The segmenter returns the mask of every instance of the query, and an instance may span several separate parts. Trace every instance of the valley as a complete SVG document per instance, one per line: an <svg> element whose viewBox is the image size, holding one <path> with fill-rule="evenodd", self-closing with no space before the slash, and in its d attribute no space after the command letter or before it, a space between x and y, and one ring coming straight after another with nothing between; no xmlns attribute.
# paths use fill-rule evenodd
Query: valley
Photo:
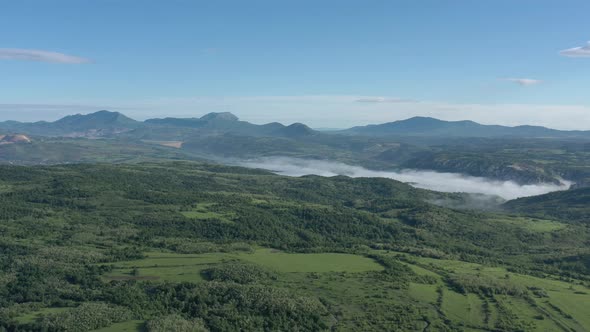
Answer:
<svg viewBox="0 0 590 332"><path fill-rule="evenodd" d="M276 1L24 0L0 2L0 320L0 332L590 332L590 120L588 16L590 1L496 0Z"/></svg>
<svg viewBox="0 0 590 332"><path fill-rule="evenodd" d="M0 123L0 133L34 135L19 144L0 145L0 162L26 165L89 162L131 162L139 160L210 160L223 163L236 163L237 161L273 157L286 157L337 162L373 170L396 171L407 169L455 173L501 181L510 181L522 186L547 183L559 186L563 181L571 181L575 187L586 187L590 182L590 134L578 131L538 130L542 133L518 127L501 127L507 129L482 137L471 137L472 131L455 131L454 136L446 136L441 130L456 123L432 119L414 118L392 123L393 130L388 135L372 136L335 131L319 132L299 123L288 126L277 123L258 125L240 120L232 113L210 113L200 118L180 119L171 118L136 121L116 112L102 111L85 115L69 116L54 122L21 123L10 121Z"/></svg>

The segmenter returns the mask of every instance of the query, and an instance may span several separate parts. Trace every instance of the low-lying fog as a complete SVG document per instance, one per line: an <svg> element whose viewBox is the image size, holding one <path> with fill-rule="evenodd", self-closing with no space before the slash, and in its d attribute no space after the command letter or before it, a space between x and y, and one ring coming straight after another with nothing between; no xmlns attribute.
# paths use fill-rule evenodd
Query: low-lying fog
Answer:
<svg viewBox="0 0 590 332"><path fill-rule="evenodd" d="M571 183L565 182L560 185L546 183L544 184L520 185L511 181L498 181L480 177L476 177L453 173L444 173L433 171L417 170L385 171L370 170L359 166L353 166L337 162L312 160L282 157L268 157L254 160L242 161L238 165L253 168L266 169L282 175L293 176L313 175L330 176L343 175L353 177L380 177L393 179L410 184L415 187L444 192L480 193L490 195L496 195L508 200L522 197L540 195L550 192L568 189Z"/></svg>

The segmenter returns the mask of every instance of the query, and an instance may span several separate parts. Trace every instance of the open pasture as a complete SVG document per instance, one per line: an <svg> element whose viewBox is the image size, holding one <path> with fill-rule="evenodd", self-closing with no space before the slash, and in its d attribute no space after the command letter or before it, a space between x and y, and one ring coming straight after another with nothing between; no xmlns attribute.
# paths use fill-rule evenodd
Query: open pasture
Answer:
<svg viewBox="0 0 590 332"><path fill-rule="evenodd" d="M115 263L113 271L105 276L110 280L122 280L129 279L144 280L189 281L198 281L203 280L201 272L209 267L231 261L242 261L261 265L276 272L289 273L297 272L302 273L314 272L318 273L327 272L355 272L376 271L384 269L378 263L371 259L360 255L333 253L314 253L308 254L286 253L270 249L259 249L252 253L217 253L195 254L184 254L153 252L147 254L147 258L136 260Z"/></svg>

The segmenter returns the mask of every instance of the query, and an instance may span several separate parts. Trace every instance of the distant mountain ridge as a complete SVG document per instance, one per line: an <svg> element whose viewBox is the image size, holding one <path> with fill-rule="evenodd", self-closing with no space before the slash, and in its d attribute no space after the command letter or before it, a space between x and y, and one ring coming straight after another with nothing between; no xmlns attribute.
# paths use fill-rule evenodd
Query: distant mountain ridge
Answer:
<svg viewBox="0 0 590 332"><path fill-rule="evenodd" d="M428 117L413 117L408 119L381 124L354 127L349 129L338 131L336 133L351 135L380 136L434 136L457 137L534 137L538 138L545 137L590 137L590 131L564 131L538 126L525 125L513 127L497 125L485 125L472 121L467 120L459 121L446 121Z"/></svg>
<svg viewBox="0 0 590 332"><path fill-rule="evenodd" d="M153 149L177 149L163 154L175 158L199 158L213 160L220 158L257 158L269 156L286 156L310 159L329 159L374 169L421 169L464 174L523 184L549 183L558 184L562 178L576 182L579 187L590 186L590 170L586 167L589 156L585 154L590 146L590 132L570 132L531 126L510 127L481 125L472 121L458 121L454 122L418 117L386 124L354 128L338 132L319 132L302 123L294 123L287 126L280 123L255 124L241 120L231 112L210 113L197 118L166 118L137 121L117 112L101 111L96 113L71 115L53 122L24 123L13 121L0 122L0 136L6 135L0 143L0 162L33 163L79 162L92 159L106 151L112 155L110 160L127 161L149 152L150 158L159 158L161 153ZM538 139L538 137L555 137L559 139ZM528 146L527 150L517 150L523 146ZM89 139L67 139L80 137Z"/></svg>
<svg viewBox="0 0 590 332"><path fill-rule="evenodd" d="M251 136L269 136L292 137L311 135L317 132L302 124L296 123L288 126L275 122L261 125L253 124L249 122L239 120L239 118L233 114L228 112L217 113L213 112L205 115L199 118L177 118L149 119L144 122L147 126L165 127L169 128L174 127L194 129L202 135L210 135L231 133L231 134ZM155 129L151 128L152 132Z"/></svg>
<svg viewBox="0 0 590 332"><path fill-rule="evenodd" d="M199 118L155 118L146 120L142 122L130 118L118 112L112 112L103 110L94 113L69 115L53 122L43 121L28 123L13 121L0 122L0 130L7 133L19 133L42 136L63 137L109 137L119 135L124 135L139 138L174 138L178 136L231 134L249 136L291 137L293 138L314 135L316 131L303 124L297 123L287 126L276 122L260 125L254 124L244 121L240 121L238 117L229 112L209 113Z"/></svg>
<svg viewBox="0 0 590 332"><path fill-rule="evenodd" d="M470 120L458 121L446 121L428 117L415 117L403 120L381 124L353 127L349 129L325 132L321 133L301 123L295 123L288 126L275 122L260 125L241 120L231 112L209 113L199 118L154 118L143 121L137 121L117 112L103 111L93 113L70 115L53 122L44 121L29 123L13 121L0 122L0 131L7 133L18 133L43 136L90 137L108 137L123 134L137 138L155 138L159 139L185 137L193 135L208 135L231 134L244 136L298 138L322 135L354 135L379 137L386 136L447 137L526 137L530 138L551 137L563 138L572 137L581 137L590 138L590 131L563 131L537 126L520 126L512 127L497 125L483 125Z"/></svg>
<svg viewBox="0 0 590 332"><path fill-rule="evenodd" d="M223 112L219 113L209 113L205 115L200 118L174 118L170 117L164 118L159 118L149 119L143 122L152 125L172 126L187 127L191 127L195 128L205 126L205 125L217 122L225 122L229 123L239 121L239 118L233 114L228 112Z"/></svg>
<svg viewBox="0 0 590 332"><path fill-rule="evenodd" d="M7 132L46 136L91 137L109 136L128 131L142 126L142 123L127 117L119 112L112 112L103 110L89 114L80 114L70 115L53 122L39 121L41 122L25 123L13 121L0 122L0 129Z"/></svg>
<svg viewBox="0 0 590 332"><path fill-rule="evenodd" d="M85 115L80 114L70 115L53 122L54 125L66 128L83 129L131 128L140 126L140 122L132 119L118 112L111 112L104 110Z"/></svg>

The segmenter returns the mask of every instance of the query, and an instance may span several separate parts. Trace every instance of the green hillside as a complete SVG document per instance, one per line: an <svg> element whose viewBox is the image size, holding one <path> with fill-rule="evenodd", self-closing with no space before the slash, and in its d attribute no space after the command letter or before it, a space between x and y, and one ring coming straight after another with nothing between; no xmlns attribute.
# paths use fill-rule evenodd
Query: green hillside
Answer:
<svg viewBox="0 0 590 332"><path fill-rule="evenodd" d="M589 323L584 304L590 304L590 273L571 257L589 257L587 224L477 212L452 210L427 203L435 198L454 199L456 195L448 195L416 189L402 183L386 179L308 176L299 178L280 177L264 171L192 162L170 162L114 165L98 164L24 167L0 166L0 326L7 330L52 331L127 331L187 328L192 331L276 330L295 331L375 331L392 330L415 331L585 331Z"/></svg>
<svg viewBox="0 0 590 332"><path fill-rule="evenodd" d="M578 189L551 193L539 196L528 197L510 201L504 205L506 209L526 214L551 218L555 218L569 222L577 222L590 224L590 188L582 188Z"/></svg>

